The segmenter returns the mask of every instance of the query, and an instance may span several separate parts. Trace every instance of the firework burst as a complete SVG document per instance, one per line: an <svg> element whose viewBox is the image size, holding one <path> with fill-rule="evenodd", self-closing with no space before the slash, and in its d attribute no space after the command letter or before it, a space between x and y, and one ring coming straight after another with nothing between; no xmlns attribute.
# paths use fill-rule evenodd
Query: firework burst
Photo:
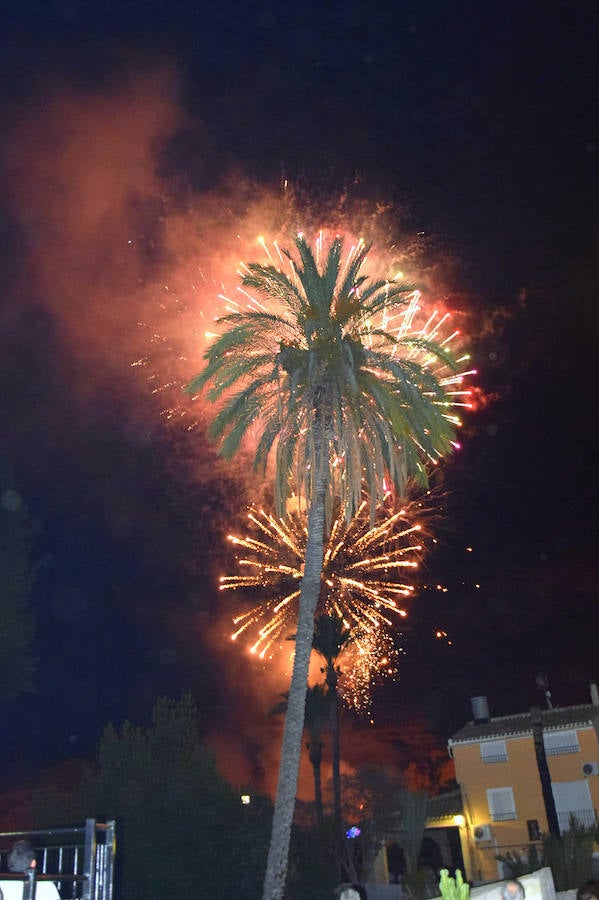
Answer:
<svg viewBox="0 0 599 900"><path fill-rule="evenodd" d="M160 415L164 421L183 421L188 431L195 430L202 421L198 409L184 395L190 364L190 358L197 353L197 348L203 341L202 330L204 315L201 309L193 316L193 304L166 283L162 288L163 298L158 304L153 321L140 320L136 323L146 336L147 352L130 363L132 368L138 368L143 371L150 392L158 401ZM196 345L195 354L186 349L182 334ZM196 294L197 285L191 282L189 289Z"/></svg>
<svg viewBox="0 0 599 900"><path fill-rule="evenodd" d="M164 274L164 281L159 282L152 303L144 307L151 310L138 324L145 348L142 353L131 361L132 367L139 369L164 421L182 423L191 432L204 421L203 408L182 392L218 325L213 324L215 316L250 309L265 309L260 300L234 281L235 271L240 277L249 271L240 258L261 260L276 267L294 280L296 276L293 264L282 249L291 232L290 222L299 218L297 203L286 188L282 197L265 199L234 233L222 224L210 232L210 241L191 240L194 229L190 222L173 229L177 239L172 254L182 261ZM371 347L377 346L380 330L388 330L399 342L394 352L427 368L437 378L447 394L447 416L455 425L459 425L460 408L472 407L474 393L467 385L468 376L472 375L467 354L460 352L460 331L453 327L453 314L439 308L426 307L420 291L414 291L402 313L390 322L386 317L365 323L361 339ZM410 270L419 267L412 241L403 239L400 251L392 245L387 253L370 253L364 270L372 269L372 273L386 272L389 284L396 281L410 277ZM364 241L342 226L346 254L343 263L344 272L364 247ZM455 369L446 366L424 348L431 339L453 354ZM321 228L317 233L315 248L318 259L322 259L328 243L338 230ZM381 232L382 223L361 211L356 220L363 220L370 230ZM249 235L261 219L267 224L268 235L250 239ZM332 210L327 214L333 219L344 220L340 210ZM304 210L304 217L313 220L317 213ZM379 244L387 241L379 235ZM438 456L430 461L437 464Z"/></svg>
<svg viewBox="0 0 599 900"><path fill-rule="evenodd" d="M407 615L406 605L414 595L414 576L424 549L422 525L415 520L421 513L421 504L414 501L394 511L389 494L374 525L370 520L367 500L363 500L357 515L348 524L342 514L335 519L324 554L321 595L317 613L328 613L340 617L351 631L352 639L344 656L344 676L339 687L349 704L362 709L369 705L370 685L377 676L392 677L397 674L398 653L395 638L401 622ZM220 591L239 590L260 596L260 602L235 617L232 641L245 640L251 652L263 660L271 659L295 631L307 533L304 515L299 512L290 513L282 520L252 507L248 515L251 533L241 536L229 535L229 541L235 546L239 574L221 576Z"/></svg>
<svg viewBox="0 0 599 900"><path fill-rule="evenodd" d="M414 589L412 582L421 549L422 534L414 516L414 504L398 512L382 508L374 525L364 513L365 503L360 514L348 526L342 518L335 522L325 556L321 609L342 616L354 636L345 657L343 688L355 706L364 706L370 683L377 675L394 676L398 668L397 634ZM218 316L250 309L265 311L262 301L241 284L233 285L229 276L236 270L229 251L219 264L185 270L190 277L189 290L182 288L182 277L163 285L159 323L140 323L149 337L149 353L132 363L143 368L153 394L160 398L165 420L182 420L190 431L203 421L202 407L195 406L180 391L189 375L190 362L219 331ZM306 532L303 509L281 521L255 508L250 512L251 534L230 538L238 551L239 574L222 577L220 590L242 590L253 596L260 594L260 603L237 616L233 639L247 638L253 653L263 660L270 659L282 641L294 631L303 566ZM428 371L445 390L443 415L454 425L459 427L461 410L472 406L472 393L467 380L474 374L468 354L461 352L460 332L448 310L428 306L419 290L406 292L406 302L391 318L387 311L359 324L358 340L375 350L384 342L385 350ZM254 240L251 250L240 238L240 256L260 258L298 284L293 259L284 251L282 241L270 237ZM386 272L387 285L410 279L399 268L411 265L401 254L398 265L372 252L365 262L364 272ZM364 250L365 243L348 232L344 236L346 252L341 263L344 273ZM320 264L336 231L320 230L314 246ZM447 352L447 357L431 352L431 341ZM436 465L442 453L434 451L428 457L430 465ZM236 273L242 277L250 270L240 262ZM343 470L344 460L342 451L333 464ZM162 377L165 358L170 361L168 377ZM211 259L220 255L211 247Z"/></svg>
<svg viewBox="0 0 599 900"><path fill-rule="evenodd" d="M427 305L420 290L411 289L406 285L406 303L398 309L396 305L392 313L384 309L371 319L357 319L350 336L356 338L371 350L381 351L392 357L401 358L408 367L412 364L431 375L444 391L444 399L432 401L444 408L444 417L455 427L461 427L460 410L473 408L473 389L467 385L468 378L476 374L476 370L470 367L470 355L460 349L460 330L453 327L451 313ZM224 315L236 314L247 310L274 313L280 317L282 339L292 343L296 336L286 310L273 304L266 308L261 300L243 286L239 284L234 292L219 293ZM271 245L261 236L257 241L266 259L266 264L286 276L294 287L301 291L294 258L275 240ZM341 265L341 278L358 257L366 252L364 239L354 240L347 234L344 241L351 244ZM320 229L315 244L315 255L318 266L334 234ZM409 438L416 444L423 457L432 465L437 465L443 454L441 450L426 451L412 434ZM394 266L386 281L389 290L395 281L405 284L405 274ZM212 341L218 338L219 318L215 322L215 330L206 332L205 340ZM251 269L241 262L237 273L241 279L251 273ZM374 272L385 268L374 255ZM345 461L340 457L334 462L342 468ZM366 279L370 278L368 271L369 256L365 264ZM459 450L460 444L456 441L450 441L454 448ZM360 286L354 288L356 297L360 297Z"/></svg>

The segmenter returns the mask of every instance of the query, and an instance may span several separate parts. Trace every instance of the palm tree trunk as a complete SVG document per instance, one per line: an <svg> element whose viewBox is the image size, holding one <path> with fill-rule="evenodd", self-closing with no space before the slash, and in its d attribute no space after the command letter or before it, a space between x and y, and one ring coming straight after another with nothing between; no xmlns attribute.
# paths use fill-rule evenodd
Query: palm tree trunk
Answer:
<svg viewBox="0 0 599 900"><path fill-rule="evenodd" d="M327 681L332 698L331 709L332 766L333 784L333 806L336 854L339 868L341 867L342 843L343 843L342 828L341 799L340 756L339 705L337 687L338 677L333 665L327 673Z"/></svg>
<svg viewBox="0 0 599 900"><path fill-rule="evenodd" d="M304 572L299 600L299 618L296 638L293 670L286 713L270 844L263 891L263 900L282 900L285 888L292 821L294 812L302 744L308 674L314 628L314 616L320 593L324 545L325 501L327 482L326 469L317 480L316 490L309 509L307 539Z"/></svg>
<svg viewBox="0 0 599 900"><path fill-rule="evenodd" d="M317 825L321 828L324 822L323 811L322 793L321 770L321 763L322 755L321 744L318 748L318 753L313 755L311 750L310 755L310 759L313 769L315 797L315 805Z"/></svg>

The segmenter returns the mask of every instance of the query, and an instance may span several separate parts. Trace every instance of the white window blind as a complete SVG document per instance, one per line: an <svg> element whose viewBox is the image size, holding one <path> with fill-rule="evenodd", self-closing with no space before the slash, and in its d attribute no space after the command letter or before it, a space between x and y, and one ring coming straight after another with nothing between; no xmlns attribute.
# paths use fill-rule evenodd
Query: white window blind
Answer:
<svg viewBox="0 0 599 900"><path fill-rule="evenodd" d="M580 752L580 748L577 733L574 729L569 731L549 732L544 732L543 738L545 749L547 755L556 755Z"/></svg>
<svg viewBox="0 0 599 900"><path fill-rule="evenodd" d="M487 789L487 795L489 811L492 821L516 820L517 816L513 792L512 787L504 787L502 788Z"/></svg>
<svg viewBox="0 0 599 900"><path fill-rule="evenodd" d="M562 833L569 830L572 817L580 825L586 827L594 827L596 823L596 818L589 786L587 778L575 781L567 782L552 782L552 790L560 829Z"/></svg>
<svg viewBox="0 0 599 900"><path fill-rule="evenodd" d="M485 741L480 744L481 756L483 763L491 763L504 762L508 760L508 754L505 740L498 740L496 741Z"/></svg>

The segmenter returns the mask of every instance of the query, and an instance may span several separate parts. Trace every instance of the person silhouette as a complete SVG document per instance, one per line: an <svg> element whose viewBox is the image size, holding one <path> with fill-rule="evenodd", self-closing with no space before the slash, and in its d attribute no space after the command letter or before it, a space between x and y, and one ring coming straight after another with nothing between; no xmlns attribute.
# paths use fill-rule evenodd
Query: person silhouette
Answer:
<svg viewBox="0 0 599 900"><path fill-rule="evenodd" d="M27 874L31 869L36 869L36 856L34 844L28 839L19 839L12 844L7 857L7 865L10 872ZM10 881L2 880L0 884L0 891L4 900L22 900L23 892L23 881ZM36 881L36 900L61 900L57 887L53 882Z"/></svg>
<svg viewBox="0 0 599 900"><path fill-rule="evenodd" d="M353 884L342 887L339 896L339 900L367 900L367 895L365 890L361 885Z"/></svg>
<svg viewBox="0 0 599 900"><path fill-rule="evenodd" d="M510 879L503 884L500 889L501 900L524 900L525 896L525 890L521 882L516 879Z"/></svg>
<svg viewBox="0 0 599 900"><path fill-rule="evenodd" d="M589 880L578 888L576 895L576 900L599 900L599 881L593 880Z"/></svg>

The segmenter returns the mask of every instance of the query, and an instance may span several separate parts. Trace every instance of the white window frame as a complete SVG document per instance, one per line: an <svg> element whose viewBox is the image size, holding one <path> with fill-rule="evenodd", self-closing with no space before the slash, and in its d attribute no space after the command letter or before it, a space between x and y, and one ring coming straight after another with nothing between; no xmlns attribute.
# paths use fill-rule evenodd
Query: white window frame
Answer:
<svg viewBox="0 0 599 900"><path fill-rule="evenodd" d="M566 731L548 731L544 732L543 737L546 755L551 756L581 752L578 738L578 734L576 730L568 730Z"/></svg>
<svg viewBox="0 0 599 900"><path fill-rule="evenodd" d="M493 822L513 820L518 820L513 790L511 786L506 787L487 789L486 793L490 817Z"/></svg>
<svg viewBox="0 0 599 900"><path fill-rule="evenodd" d="M481 759L484 764L490 764L504 762L508 761L507 745L505 740L496 740L492 741L483 741L480 745Z"/></svg>

